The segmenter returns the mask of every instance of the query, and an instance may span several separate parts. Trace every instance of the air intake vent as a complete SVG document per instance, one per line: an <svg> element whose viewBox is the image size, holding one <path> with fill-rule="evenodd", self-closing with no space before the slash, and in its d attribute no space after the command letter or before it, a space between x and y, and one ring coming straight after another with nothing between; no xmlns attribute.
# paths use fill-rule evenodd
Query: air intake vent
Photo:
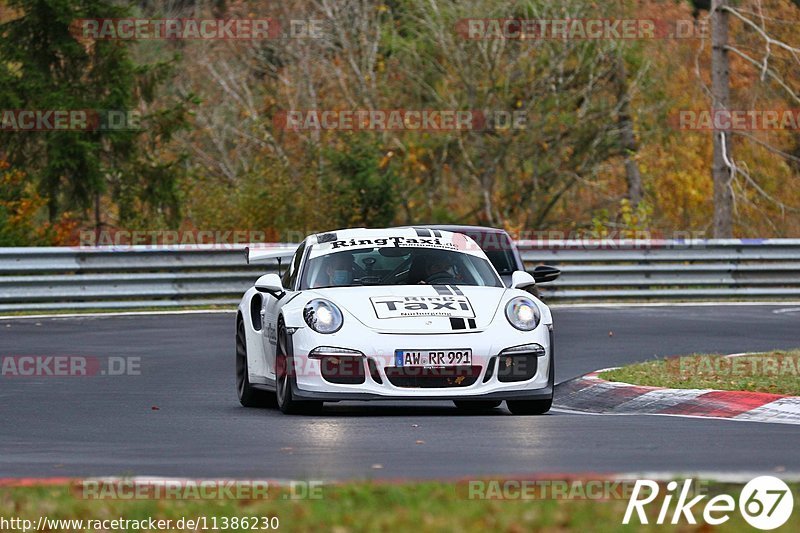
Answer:
<svg viewBox="0 0 800 533"><path fill-rule="evenodd" d="M338 356L323 356L320 360L320 364L322 376L326 381L336 384L363 384L365 381L365 373L363 357L359 356Z"/></svg>
<svg viewBox="0 0 800 533"><path fill-rule="evenodd" d="M388 379L393 386L405 388L456 388L472 386L477 380L481 371L481 366L452 366L437 368L411 367L388 367L384 369Z"/></svg>
<svg viewBox="0 0 800 533"><path fill-rule="evenodd" d="M546 352L543 347L537 344L531 344L504 350L498 357L498 368L497 373L499 382L513 382L526 381L532 379L536 374L538 367L538 357L544 356Z"/></svg>

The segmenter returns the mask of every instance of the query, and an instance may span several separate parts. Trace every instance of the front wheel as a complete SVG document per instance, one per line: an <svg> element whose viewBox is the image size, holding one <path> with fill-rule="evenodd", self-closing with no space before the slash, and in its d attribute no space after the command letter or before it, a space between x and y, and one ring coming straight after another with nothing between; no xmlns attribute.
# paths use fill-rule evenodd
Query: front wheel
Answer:
<svg viewBox="0 0 800 533"><path fill-rule="evenodd" d="M515 415L521 415L525 416L536 415L541 415L547 413L550 409L552 405L552 398L544 400L506 400L507 406L510 412Z"/></svg>
<svg viewBox="0 0 800 533"><path fill-rule="evenodd" d="M278 343L276 357L276 396L279 409L283 414L310 414L319 411L322 406L322 402L314 401L297 401L292 394L292 382L294 369L291 343L282 318L278 322Z"/></svg>

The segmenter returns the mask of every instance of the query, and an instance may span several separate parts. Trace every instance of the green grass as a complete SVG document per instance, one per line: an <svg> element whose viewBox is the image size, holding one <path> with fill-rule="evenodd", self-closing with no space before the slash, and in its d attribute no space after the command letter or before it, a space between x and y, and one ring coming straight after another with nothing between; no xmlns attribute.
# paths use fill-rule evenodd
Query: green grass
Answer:
<svg viewBox="0 0 800 533"><path fill-rule="evenodd" d="M790 351L780 351L729 358L721 355L694 355L657 360L634 364L601 373L600 377L606 380L648 386L687 389L708 389L761 392L796 396L800 396L800 349Z"/></svg>
<svg viewBox="0 0 800 533"><path fill-rule="evenodd" d="M321 499L290 500L281 498L285 492L266 500L251 501L231 500L140 500L132 501L83 499L79 488L66 486L46 487L0 488L0 517L21 517L36 521L41 514L53 518L90 519L177 519L204 516L209 520L213 517L278 517L282 531L332 531L340 533L367 531L494 531L507 532L542 531L627 531L636 530L695 531L699 526L689 526L684 520L676 526L642 526L634 521L635 526L623 526L621 522L628 500L488 500L468 499L465 484L429 482L425 483L391 484L357 483L324 487ZM706 486L709 496L725 493L738 499L742 485L711 483ZM748 526L736 510L718 531L740 531ZM781 530L800 531L800 513L796 512ZM647 507L648 517L654 522L660 507L660 499ZM789 483L795 498L795 510L800 506L800 483ZM702 524L702 506L707 498L695 510L695 516Z"/></svg>

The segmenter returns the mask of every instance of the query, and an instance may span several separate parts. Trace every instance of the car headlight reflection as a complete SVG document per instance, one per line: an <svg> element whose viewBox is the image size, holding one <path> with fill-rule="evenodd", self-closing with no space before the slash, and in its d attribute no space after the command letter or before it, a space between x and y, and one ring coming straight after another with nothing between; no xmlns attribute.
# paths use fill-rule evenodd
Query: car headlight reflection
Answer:
<svg viewBox="0 0 800 533"><path fill-rule="evenodd" d="M326 334L334 333L342 327L343 321L343 316L339 308L330 301L322 299L316 299L311 301L305 306L303 315L306 323L315 331L319 333Z"/></svg>
<svg viewBox="0 0 800 533"><path fill-rule="evenodd" d="M530 298L522 297L516 297L509 301L506 307L506 316L510 324L517 329L524 331L531 331L537 327L540 319L540 314L537 306Z"/></svg>

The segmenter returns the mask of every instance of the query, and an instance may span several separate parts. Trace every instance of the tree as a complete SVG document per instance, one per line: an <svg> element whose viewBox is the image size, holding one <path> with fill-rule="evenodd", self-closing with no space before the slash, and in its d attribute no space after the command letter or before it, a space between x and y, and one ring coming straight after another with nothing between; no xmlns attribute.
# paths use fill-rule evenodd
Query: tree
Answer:
<svg viewBox="0 0 800 533"><path fill-rule="evenodd" d="M627 197L634 210L642 200L644 194L641 174L638 163L635 158L638 151L638 144L636 139L630 101L631 97L625 60L619 51L616 58L616 67L613 75L617 86L617 94L618 106L617 119L620 131L620 141L624 159L627 187Z"/></svg>
<svg viewBox="0 0 800 533"><path fill-rule="evenodd" d="M5 161L0 158L0 246L25 246L33 244L49 244L53 229L50 225L39 220L38 214L46 202L38 194L23 172L18 169L14 169Z"/></svg>
<svg viewBox="0 0 800 533"><path fill-rule="evenodd" d="M773 86L785 96L795 106L800 103L800 92L791 76L800 65L800 48L793 46L774 36L768 27L768 21L781 23L781 17L765 15L766 8L759 3L752 9L731 6L730 0L713 0L711 4L712 34L712 57L711 61L712 81L711 95L713 112L731 111L731 90L729 52L747 65L758 69L760 81ZM746 164L738 164L734 158L732 136L739 135L757 143L765 149L788 160L792 160L792 155L746 132L734 131L729 128L719 128L716 123L713 132L713 153L712 176L714 187L714 209L713 232L715 238L728 238L733 236L735 197L734 188L740 178L744 185L738 185L740 189L751 188L759 195L780 207L781 211L800 211L797 207L789 206L770 195L749 170ZM742 33L748 37L746 47L731 43L729 39L731 17L743 26ZM758 48L758 40L763 43L763 55L760 60L752 56L750 50ZM784 7L779 0L770 7L776 12ZM775 64L783 67L787 72L783 74Z"/></svg>
<svg viewBox="0 0 800 533"><path fill-rule="evenodd" d="M712 175L714 191L714 204L713 237L718 238L731 238L733 229L733 194L731 186L734 171L730 162L733 156L731 150L730 129L720 130L715 127L713 134L713 156ZM729 63L728 56L728 0L712 0L712 109L715 113L720 110L730 111Z"/></svg>
<svg viewBox="0 0 800 533"><path fill-rule="evenodd" d="M112 189L112 201L128 205L138 202L133 210L144 211L143 206L170 206L177 211L177 202L173 194L171 165L148 158L149 146L141 140L148 135L157 136L160 142L168 141L171 134L184 123L182 116L185 111L180 105L158 110L148 109L147 103L153 100L155 87L165 79L169 68L166 62L143 66L132 60L129 42L117 40L92 40L75 34L73 22L82 18L120 18L129 15L129 9L109 0L9 0L14 15L0 27L0 108L34 110L90 110L100 116L106 116L109 111L126 114L137 111L143 115L141 130L131 124L124 128L100 128L81 131L2 132L2 144L11 163L25 170L38 185L41 195L46 199L49 218L52 223L65 211L74 211L93 218L97 230L103 225L101 197ZM135 192L135 198L126 193Z"/></svg>
<svg viewBox="0 0 800 533"><path fill-rule="evenodd" d="M330 163L326 170L326 189L330 190L337 209L333 214L339 226L362 225L369 227L379 227L391 225L395 219L397 202L396 177L391 163L382 161L380 154L380 147L363 135L359 135L354 139L350 139L337 149L333 148L326 150L326 156Z"/></svg>

